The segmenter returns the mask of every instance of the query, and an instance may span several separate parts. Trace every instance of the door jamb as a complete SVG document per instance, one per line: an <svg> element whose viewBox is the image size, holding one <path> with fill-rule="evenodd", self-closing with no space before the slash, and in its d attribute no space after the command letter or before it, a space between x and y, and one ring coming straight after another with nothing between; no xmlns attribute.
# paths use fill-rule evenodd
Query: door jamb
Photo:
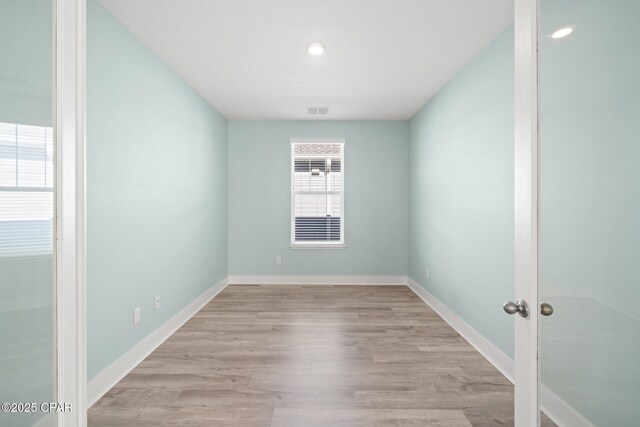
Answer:
<svg viewBox="0 0 640 427"><path fill-rule="evenodd" d="M538 264L537 251L538 211L538 164L538 62L537 51L538 29L538 0L515 0L514 31L515 63L515 284L516 298L524 298L529 306L530 315L525 318L515 315L515 426L539 426L538 373L538 306L537 273Z"/></svg>
<svg viewBox="0 0 640 427"><path fill-rule="evenodd" d="M56 400L60 403L69 403L73 406L71 412L57 412L57 423L58 427L81 427L86 425L86 368L85 281L85 84L86 0L56 0L55 92L56 148L57 165L56 180L56 280Z"/></svg>

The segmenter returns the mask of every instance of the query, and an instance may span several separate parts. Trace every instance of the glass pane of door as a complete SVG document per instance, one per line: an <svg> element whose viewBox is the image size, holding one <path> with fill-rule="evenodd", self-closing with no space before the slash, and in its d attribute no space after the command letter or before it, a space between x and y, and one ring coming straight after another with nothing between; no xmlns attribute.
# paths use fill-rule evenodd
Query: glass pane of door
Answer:
<svg viewBox="0 0 640 427"><path fill-rule="evenodd" d="M0 0L0 403L16 403L12 406L4 406L0 412L0 425L4 427L41 426L54 425L55 419L42 410L41 403L55 402L54 323L54 189L55 147L53 126L54 120L54 26L55 8L52 0ZM25 407L26 403L37 405Z"/></svg>
<svg viewBox="0 0 640 427"><path fill-rule="evenodd" d="M640 24L640 0L540 0L539 75L540 104L539 201L539 302L552 305L553 315L539 317L540 335L541 402L543 406L554 404L567 425L593 424L599 426L637 426L640 422L640 264Z"/></svg>

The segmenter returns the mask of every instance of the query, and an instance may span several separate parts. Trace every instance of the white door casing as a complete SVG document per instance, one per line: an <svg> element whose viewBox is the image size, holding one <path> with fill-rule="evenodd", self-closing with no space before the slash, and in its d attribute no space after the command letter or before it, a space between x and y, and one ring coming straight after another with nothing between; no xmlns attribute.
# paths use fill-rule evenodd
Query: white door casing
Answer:
<svg viewBox="0 0 640 427"><path fill-rule="evenodd" d="M57 412L58 427L78 427L86 425L86 341L85 318L85 78L85 44L86 38L85 21L86 0L56 0L56 154L57 158L56 191L56 368L57 403L71 403L72 412Z"/></svg>
<svg viewBox="0 0 640 427"><path fill-rule="evenodd" d="M537 340L538 336L537 249L537 142L538 119L537 19L538 0L515 0L514 32L515 60L515 293L514 299L524 298L529 307L529 315L524 318L518 315L514 316L515 326L515 426L531 427L539 425L538 376Z"/></svg>

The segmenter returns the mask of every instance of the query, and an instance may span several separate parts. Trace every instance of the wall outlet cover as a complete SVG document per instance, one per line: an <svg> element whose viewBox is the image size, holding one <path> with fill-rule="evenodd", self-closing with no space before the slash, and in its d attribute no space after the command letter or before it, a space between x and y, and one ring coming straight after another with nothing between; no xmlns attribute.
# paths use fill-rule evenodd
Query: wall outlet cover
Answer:
<svg viewBox="0 0 640 427"><path fill-rule="evenodd" d="M141 318L141 308L139 307L135 309L134 310L134 314L133 323L136 324L140 322Z"/></svg>
<svg viewBox="0 0 640 427"><path fill-rule="evenodd" d="M154 299L154 306L155 310L158 310L160 307L160 296L156 296Z"/></svg>

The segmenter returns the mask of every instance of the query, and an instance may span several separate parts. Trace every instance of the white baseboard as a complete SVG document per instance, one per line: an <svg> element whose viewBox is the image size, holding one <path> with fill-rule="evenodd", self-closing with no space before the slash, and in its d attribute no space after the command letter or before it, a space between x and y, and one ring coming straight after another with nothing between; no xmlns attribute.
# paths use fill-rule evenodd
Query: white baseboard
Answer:
<svg viewBox="0 0 640 427"><path fill-rule="evenodd" d="M557 395L545 386L541 385L539 392L539 396L541 403L541 408L544 413L560 427L594 427L592 423L585 418L572 407Z"/></svg>
<svg viewBox="0 0 640 427"><path fill-rule="evenodd" d="M242 285L406 285L407 281L407 276L349 276L327 275L267 275L263 276L259 275L238 275L234 276L229 276L229 284Z"/></svg>
<svg viewBox="0 0 640 427"><path fill-rule="evenodd" d="M446 306L412 279L404 276L230 276L218 282L181 311L167 321L125 354L88 382L88 408L96 402L141 362L229 284L262 284L266 285L281 284L312 285L326 284L331 285L406 285L428 305L504 375L509 381L514 382L514 364L513 360ZM592 427L594 426L553 392L542 385L540 392L542 411L560 426L583 427ZM39 427L49 425L49 417L45 417L37 423Z"/></svg>
<svg viewBox="0 0 640 427"><path fill-rule="evenodd" d="M515 365L513 360L500 349L478 332L450 309L411 278L407 278L408 287L413 290L416 294L466 340L512 383L514 382ZM593 427L593 425L557 395L542 385L540 392L541 410L560 427Z"/></svg>
<svg viewBox="0 0 640 427"><path fill-rule="evenodd" d="M183 325L228 285L228 278L225 278L211 287L186 307L168 320L109 366L88 382L87 399L89 408L95 403L160 345Z"/></svg>
<svg viewBox="0 0 640 427"><path fill-rule="evenodd" d="M408 277L408 286L428 305L479 352L503 374L510 382L514 382L514 361L500 349L478 332L450 309L412 279Z"/></svg>

